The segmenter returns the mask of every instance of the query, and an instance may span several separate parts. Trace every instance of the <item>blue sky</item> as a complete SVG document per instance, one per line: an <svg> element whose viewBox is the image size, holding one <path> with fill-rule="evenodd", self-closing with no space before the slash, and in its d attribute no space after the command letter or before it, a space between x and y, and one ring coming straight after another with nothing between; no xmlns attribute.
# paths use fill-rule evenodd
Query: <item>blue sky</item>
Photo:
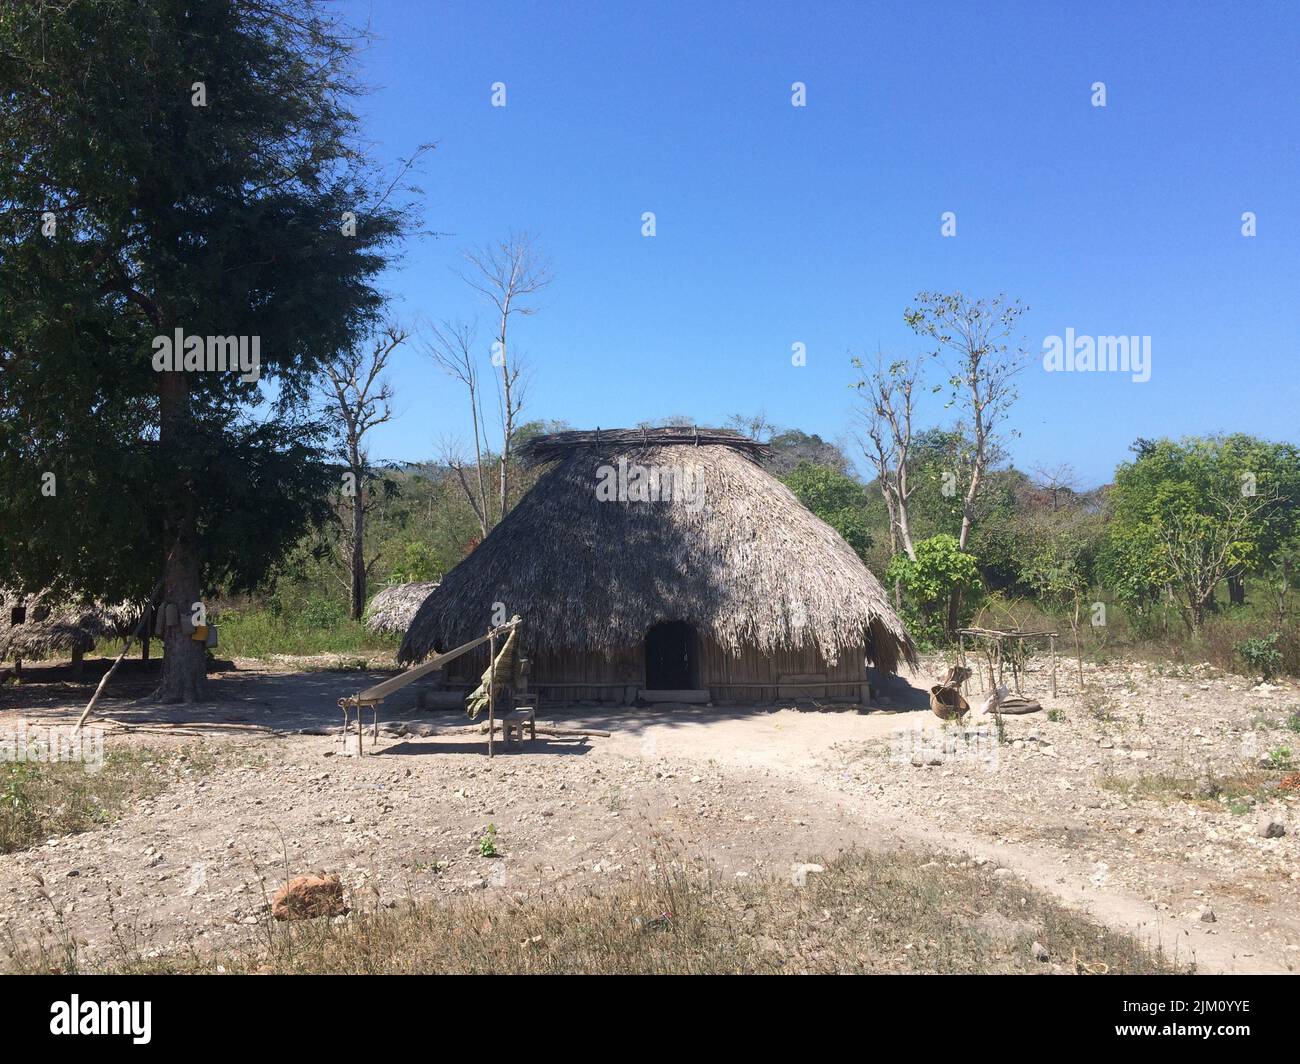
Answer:
<svg viewBox="0 0 1300 1064"><path fill-rule="evenodd" d="M853 426L852 353L920 354L926 347L903 325L902 312L919 289L1005 292L1030 306L1022 330L1031 357L1012 416L1011 454L1022 468L1070 462L1088 485L1106 482L1134 438L1231 430L1300 441L1300 105L1300 12L1293 3L1042 5L766 3L436 3L419 0L344 0L337 7L377 36L361 57L363 79L375 88L360 107L377 159L391 162L425 140L438 143L422 171L427 226L447 235L415 242L383 282L402 320L482 317L483 361L487 368L488 314L454 273L461 249L526 229L537 234L555 269L539 313L518 323L513 340L534 367L526 417L562 418L576 427L619 426L677 414L708 424L763 409L774 423L844 439ZM464 395L412 346L394 361L399 417L375 433L375 458L432 458L443 436L468 434ZM1123 374L1044 373L1042 341L1069 328L1078 334L1151 336L1152 379L1139 385ZM939 400L926 400L920 424L949 420ZM491 84L506 83L507 107L491 107ZM790 106L794 81L807 84L807 107ZM1242 212L1256 212L1258 236L1241 235ZM642 212L656 212L657 236L641 236ZM942 212L956 212L957 236L941 236ZM1107 107L1091 106L1095 81L1106 83ZM807 365L790 365L794 342L806 344Z"/></svg>

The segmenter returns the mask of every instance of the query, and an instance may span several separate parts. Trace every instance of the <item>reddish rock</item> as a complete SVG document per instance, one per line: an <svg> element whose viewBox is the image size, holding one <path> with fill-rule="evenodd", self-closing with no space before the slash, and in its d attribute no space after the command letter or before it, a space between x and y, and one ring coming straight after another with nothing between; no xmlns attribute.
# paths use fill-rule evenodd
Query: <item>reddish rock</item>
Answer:
<svg viewBox="0 0 1300 1064"><path fill-rule="evenodd" d="M295 877L279 888L272 898L271 913L276 920L292 920L339 915L346 912L341 881L337 875L330 874L322 877L309 875Z"/></svg>

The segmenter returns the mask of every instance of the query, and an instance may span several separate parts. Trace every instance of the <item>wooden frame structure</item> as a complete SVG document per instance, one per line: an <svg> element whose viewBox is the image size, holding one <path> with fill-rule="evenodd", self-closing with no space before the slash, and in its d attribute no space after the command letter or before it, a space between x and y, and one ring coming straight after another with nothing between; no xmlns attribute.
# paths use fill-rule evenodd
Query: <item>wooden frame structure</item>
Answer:
<svg viewBox="0 0 1300 1064"><path fill-rule="evenodd" d="M367 706L372 707L373 715L372 746L378 740L378 707L388 696L486 642L490 647L489 671L495 673L496 639L500 634L509 632L523 623L517 618L491 629L484 635L442 654L436 654L427 661L356 694L337 700L343 715L341 734L346 747L348 729L351 719L351 711L355 709L358 741L358 756L363 755L362 709ZM492 757L495 726L495 683L488 684L488 753Z"/></svg>
<svg viewBox="0 0 1300 1064"><path fill-rule="evenodd" d="M1018 642L1022 649L1026 640L1047 639L1049 643L1051 662L1051 696L1057 698L1057 657L1056 640L1060 633L1056 631L1032 632L1017 628L1004 630L973 627L958 629L958 664L967 665L966 638L988 640L991 644L985 651L990 690L996 690L1003 677L1003 667L1006 660L1004 644L1008 642ZM1019 658L1011 658L1012 678L1017 695L1023 694L1020 681L1021 671L1018 664ZM984 677L981 673L981 685Z"/></svg>

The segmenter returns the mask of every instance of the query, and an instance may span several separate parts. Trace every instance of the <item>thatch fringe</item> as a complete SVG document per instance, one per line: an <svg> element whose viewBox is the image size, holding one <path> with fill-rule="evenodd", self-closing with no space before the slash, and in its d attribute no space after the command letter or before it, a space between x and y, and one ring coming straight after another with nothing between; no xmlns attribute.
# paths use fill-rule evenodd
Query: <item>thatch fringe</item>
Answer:
<svg viewBox="0 0 1300 1064"><path fill-rule="evenodd" d="M440 585L438 581L397 584L383 588L371 600L366 610L365 623L370 630L378 632L405 632L419 608L431 592Z"/></svg>
<svg viewBox="0 0 1300 1064"><path fill-rule="evenodd" d="M527 441L530 460L555 463L477 549L451 572L418 609L398 654L409 663L479 635L488 627L494 610L521 614L528 647L612 654L638 645L653 623L683 619L733 655L750 646L765 654L812 647L833 665L842 653L865 650L878 667L893 672L903 660L915 664L915 647L882 587L844 540L756 463L759 445L740 436L684 442L691 430L649 430L650 443L639 430L563 433ZM632 464L691 468L704 484L702 506L685 505L682 501L601 501L596 492L601 470L622 460Z"/></svg>

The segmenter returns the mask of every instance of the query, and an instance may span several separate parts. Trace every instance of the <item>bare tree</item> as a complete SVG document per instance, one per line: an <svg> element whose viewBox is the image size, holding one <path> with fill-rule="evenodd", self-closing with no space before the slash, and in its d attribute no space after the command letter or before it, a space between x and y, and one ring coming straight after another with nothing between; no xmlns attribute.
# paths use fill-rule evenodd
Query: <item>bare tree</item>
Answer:
<svg viewBox="0 0 1300 1064"><path fill-rule="evenodd" d="M450 376L457 380L466 388L471 415L474 454L473 483L467 473L465 460L458 445L450 438L443 445L444 461L453 471L479 523L482 536L486 536L493 523L485 473L485 454L489 449L486 438L486 427L482 411L480 381L474 355L477 328L474 324L444 322L440 325L429 327L430 337L422 343L426 353Z"/></svg>
<svg viewBox="0 0 1300 1064"><path fill-rule="evenodd" d="M369 485L371 472L365 441L366 436L374 427L391 420L393 389L383 375L392 352L407 339L407 331L390 322L371 342L338 353L324 363L321 390L328 404L340 417L338 450L346 466L340 510L346 544L344 567L347 571L350 615L355 620L362 616L366 600L368 579L379 556L365 558L365 517L377 503Z"/></svg>
<svg viewBox="0 0 1300 1064"><path fill-rule="evenodd" d="M920 362L895 361L886 366L879 353L872 367L867 367L861 358L854 358L851 364L863 374L854 386L864 398L864 406L858 413L865 439L858 438L864 455L875 470L877 480L888 510L892 553L898 553L900 545L912 561L916 559L908 513L908 501L916 489L909 481L914 391L921 379Z"/></svg>
<svg viewBox="0 0 1300 1064"><path fill-rule="evenodd" d="M464 253L468 267L460 275L468 285L482 295L494 310L497 321L491 363L500 371L497 383L502 442L499 458L499 498L496 520L503 518L509 507L509 465L516 421L523 404L523 361L510 347L508 339L512 315L533 315L539 308L529 302L553 280L549 265L542 256L532 234L511 234L508 240Z"/></svg>
<svg viewBox="0 0 1300 1064"><path fill-rule="evenodd" d="M777 427L769 419L765 410L761 410L756 413L749 415L737 413L728 416L725 422L725 427L730 428L756 441L763 442L770 440Z"/></svg>
<svg viewBox="0 0 1300 1064"><path fill-rule="evenodd" d="M936 358L947 351L952 358L950 383L954 400L964 408L971 425L973 451L963 503L963 517L959 539L960 549L965 550L976 513L975 504L984 478L994 454L999 425L1005 421L1017 396L1012 378L1024 366L1025 350L1008 344L1019 318L1027 308L1001 295L988 299L971 299L960 293L919 292L916 306L905 311L904 320L916 332L937 342Z"/></svg>
<svg viewBox="0 0 1300 1064"><path fill-rule="evenodd" d="M1039 490L1050 495L1052 512L1059 510L1059 500L1062 493L1071 496L1077 494L1079 479L1072 465L1063 462L1053 467L1040 465L1033 468Z"/></svg>

